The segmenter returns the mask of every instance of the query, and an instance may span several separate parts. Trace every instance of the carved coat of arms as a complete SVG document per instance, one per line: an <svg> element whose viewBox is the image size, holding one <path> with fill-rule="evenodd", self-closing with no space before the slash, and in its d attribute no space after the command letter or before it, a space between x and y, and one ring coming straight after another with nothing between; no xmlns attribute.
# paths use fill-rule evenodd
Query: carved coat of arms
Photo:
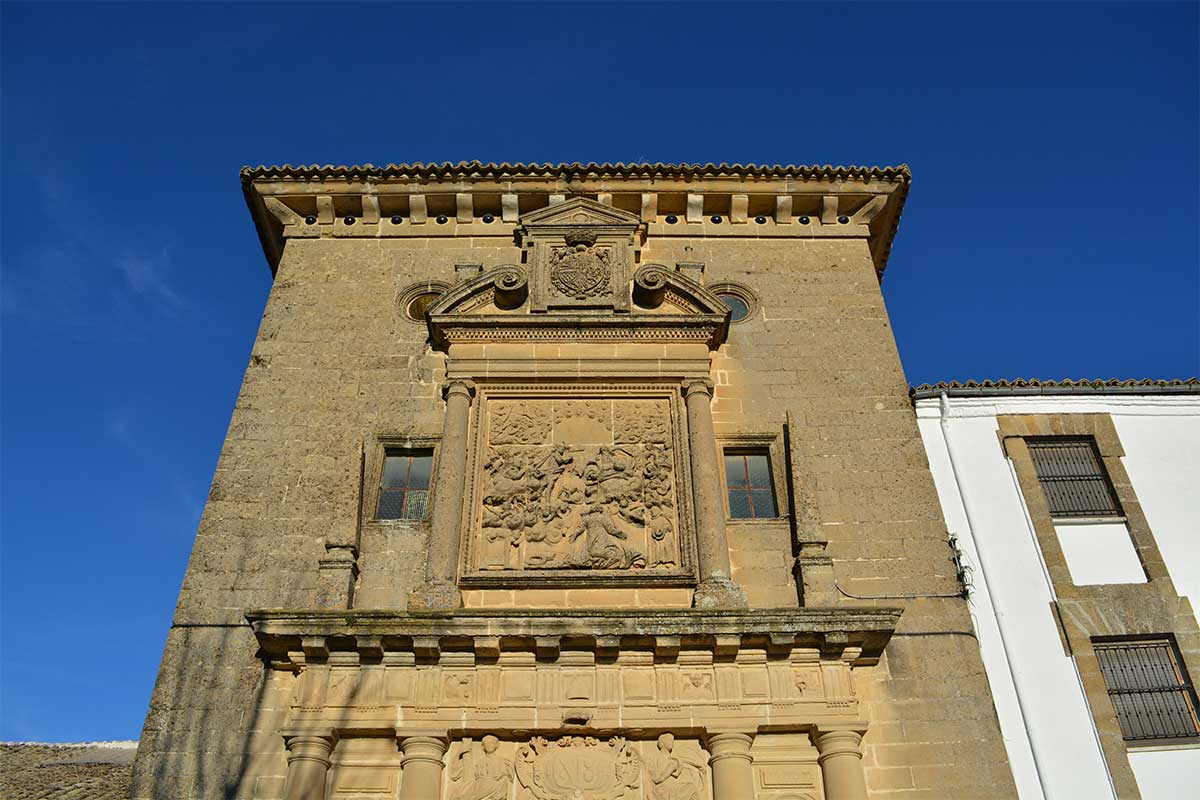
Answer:
<svg viewBox="0 0 1200 800"><path fill-rule="evenodd" d="M554 741L535 736L529 744L521 747L517 754L516 770L519 782L539 800L619 800L638 796L641 777L641 761L634 749L620 736L604 742L594 737L568 736Z"/></svg>
<svg viewBox="0 0 1200 800"><path fill-rule="evenodd" d="M562 294L581 301L611 292L612 270L612 255L610 250L595 247L596 233L585 230L573 230L564 235L567 246L553 248L550 258L549 275L551 283Z"/></svg>

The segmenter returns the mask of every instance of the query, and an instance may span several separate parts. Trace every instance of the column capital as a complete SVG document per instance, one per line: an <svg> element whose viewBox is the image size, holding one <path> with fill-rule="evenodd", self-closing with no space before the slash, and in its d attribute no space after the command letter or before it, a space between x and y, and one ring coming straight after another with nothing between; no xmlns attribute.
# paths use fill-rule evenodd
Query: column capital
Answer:
<svg viewBox="0 0 1200 800"><path fill-rule="evenodd" d="M718 733L710 733L705 737L707 748L710 753L709 763L715 763L723 759L733 758L752 762L750 751L755 734L747 732L720 732Z"/></svg>
<svg viewBox="0 0 1200 800"><path fill-rule="evenodd" d="M681 388L685 399L696 393L701 393L709 398L713 397L714 385L711 379L705 378L683 380Z"/></svg>
<svg viewBox="0 0 1200 800"><path fill-rule="evenodd" d="M443 764L443 758L448 748L448 736L421 734L423 735L399 736L399 746L403 754L401 761L402 769L413 762L422 762L434 764L441 768Z"/></svg>
<svg viewBox="0 0 1200 800"><path fill-rule="evenodd" d="M814 745L818 751L818 762L822 763L830 758L845 755L853 755L859 758L863 755L861 747L861 743L867 728L867 722L848 723L819 726L812 731L812 738Z"/></svg>
<svg viewBox="0 0 1200 800"><path fill-rule="evenodd" d="M443 398L447 400L453 395L463 395L469 400L474 397L476 386L474 382L466 379L452 379L447 381L443 388Z"/></svg>
<svg viewBox="0 0 1200 800"><path fill-rule="evenodd" d="M330 756L338 740L336 730L314 732L310 731L287 733L282 734L287 752L287 760L290 764L295 761L312 761L321 764L326 768L330 766Z"/></svg>

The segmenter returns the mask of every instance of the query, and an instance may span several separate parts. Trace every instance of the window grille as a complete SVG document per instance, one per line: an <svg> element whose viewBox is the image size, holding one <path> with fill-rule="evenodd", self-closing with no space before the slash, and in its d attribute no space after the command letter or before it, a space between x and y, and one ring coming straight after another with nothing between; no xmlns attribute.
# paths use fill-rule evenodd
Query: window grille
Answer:
<svg viewBox="0 0 1200 800"><path fill-rule="evenodd" d="M735 519L758 518L773 518L778 516L768 454L766 450L749 450L745 451L725 451L724 462L730 517Z"/></svg>
<svg viewBox="0 0 1200 800"><path fill-rule="evenodd" d="M1092 517L1121 516L1120 507L1093 440L1089 438L1046 438L1028 440L1029 451L1052 517Z"/></svg>
<svg viewBox="0 0 1200 800"><path fill-rule="evenodd" d="M432 463L432 450L393 451L389 450L385 455L383 477L381 483L377 515L377 519L422 519L426 516Z"/></svg>
<svg viewBox="0 0 1200 800"><path fill-rule="evenodd" d="M1167 639L1096 642L1094 647L1124 738L1129 741L1188 738L1200 738L1200 721L1197 717L1197 699L1174 643Z"/></svg>

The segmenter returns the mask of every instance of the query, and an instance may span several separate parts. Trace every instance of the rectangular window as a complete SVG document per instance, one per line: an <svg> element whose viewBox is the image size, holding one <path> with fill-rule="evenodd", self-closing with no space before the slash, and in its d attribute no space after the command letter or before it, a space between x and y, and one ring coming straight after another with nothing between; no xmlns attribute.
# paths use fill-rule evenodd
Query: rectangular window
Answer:
<svg viewBox="0 0 1200 800"><path fill-rule="evenodd" d="M1197 699L1174 643L1168 639L1095 642L1094 647L1125 740L1132 741L1191 738L1200 738L1200 722L1197 717Z"/></svg>
<svg viewBox="0 0 1200 800"><path fill-rule="evenodd" d="M774 518L778 516L768 450L725 450L724 461L730 518L737 519Z"/></svg>
<svg viewBox="0 0 1200 800"><path fill-rule="evenodd" d="M377 514L377 519L422 519L426 516L432 464L432 450L389 450L385 454L383 474L380 490Z"/></svg>
<svg viewBox="0 0 1200 800"><path fill-rule="evenodd" d="M1052 517L1112 517L1121 515L1120 507L1094 442L1090 437L1048 437L1027 439L1028 449Z"/></svg>

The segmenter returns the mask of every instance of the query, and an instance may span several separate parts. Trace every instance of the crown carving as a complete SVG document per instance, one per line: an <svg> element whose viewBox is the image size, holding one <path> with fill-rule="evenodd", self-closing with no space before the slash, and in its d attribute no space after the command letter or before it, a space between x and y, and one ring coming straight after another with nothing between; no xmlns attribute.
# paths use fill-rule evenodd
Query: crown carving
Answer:
<svg viewBox="0 0 1200 800"><path fill-rule="evenodd" d="M583 229L572 229L564 234L564 238L567 244L573 246L581 244L590 247L595 244L597 237L596 232Z"/></svg>

